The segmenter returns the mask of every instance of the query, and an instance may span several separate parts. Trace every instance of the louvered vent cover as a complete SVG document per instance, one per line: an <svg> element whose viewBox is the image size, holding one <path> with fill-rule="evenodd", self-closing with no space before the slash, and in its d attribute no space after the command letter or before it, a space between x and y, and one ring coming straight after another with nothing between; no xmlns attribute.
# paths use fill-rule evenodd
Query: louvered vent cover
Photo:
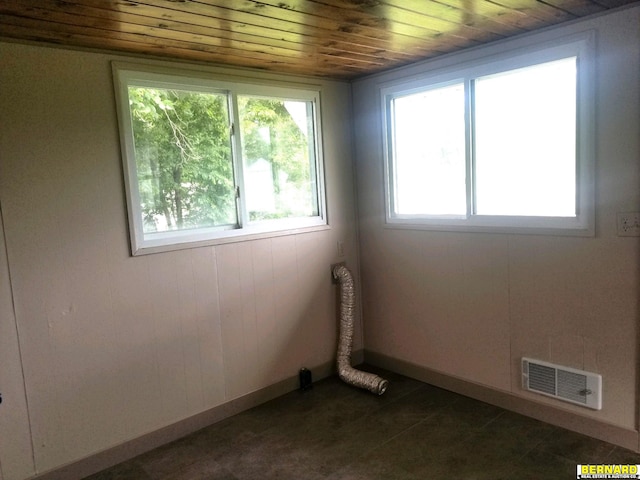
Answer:
<svg viewBox="0 0 640 480"><path fill-rule="evenodd" d="M527 358L522 358L522 380L524 389L597 410L602 409L602 394L601 390L602 380L600 375Z"/></svg>

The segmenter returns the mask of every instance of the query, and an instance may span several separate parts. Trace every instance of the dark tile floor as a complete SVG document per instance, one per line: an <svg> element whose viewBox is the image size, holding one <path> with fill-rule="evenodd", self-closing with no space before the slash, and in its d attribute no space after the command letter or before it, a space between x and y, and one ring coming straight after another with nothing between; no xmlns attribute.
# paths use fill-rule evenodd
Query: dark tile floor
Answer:
<svg viewBox="0 0 640 480"><path fill-rule="evenodd" d="M296 391L225 420L177 441L92 476L86 480L272 480L326 480L509 479L576 479L576 464L623 463L640 464L640 455L610 444L565 430L395 374L370 368L390 380L390 387L382 397L348 386L334 377L315 383L312 389L305 392Z"/></svg>

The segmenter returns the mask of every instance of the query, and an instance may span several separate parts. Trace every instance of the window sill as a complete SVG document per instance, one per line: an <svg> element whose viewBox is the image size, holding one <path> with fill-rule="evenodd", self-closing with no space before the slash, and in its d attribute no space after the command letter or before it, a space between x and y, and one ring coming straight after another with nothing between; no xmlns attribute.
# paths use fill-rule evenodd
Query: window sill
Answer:
<svg viewBox="0 0 640 480"><path fill-rule="evenodd" d="M386 220L384 227L391 229L399 229L433 231L465 233L482 233L528 235L591 237L595 236L594 222L585 219L552 217L547 218L533 217L482 217L481 219L476 217L471 219L457 218L420 220L404 218L391 218Z"/></svg>
<svg viewBox="0 0 640 480"><path fill-rule="evenodd" d="M318 221L319 223L312 225L268 230L270 231L251 231L248 229L238 229L222 231L220 235L213 238L198 238L194 236L183 241L177 241L174 236L171 243L164 243L147 240L143 244L132 250L132 256L138 256L159 253L197 248L250 241L307 233L329 230L330 226L323 221Z"/></svg>

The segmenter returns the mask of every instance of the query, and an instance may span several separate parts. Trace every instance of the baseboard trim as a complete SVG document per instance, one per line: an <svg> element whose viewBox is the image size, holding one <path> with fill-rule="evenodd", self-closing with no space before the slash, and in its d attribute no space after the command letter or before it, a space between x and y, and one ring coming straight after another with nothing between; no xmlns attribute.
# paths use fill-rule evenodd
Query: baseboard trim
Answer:
<svg viewBox="0 0 640 480"><path fill-rule="evenodd" d="M370 350L364 350L365 363L395 372L481 401L573 431L611 443L636 452L639 452L639 432L603 422L544 404L538 403L511 393L497 390L444 374L426 367L390 357Z"/></svg>
<svg viewBox="0 0 640 480"><path fill-rule="evenodd" d="M30 480L78 480L118 464L202 429L241 412L293 391L299 388L299 379L297 374L286 379L195 415L82 459L34 476ZM334 361L310 368L314 381L320 380L334 374L336 370ZM354 362L360 360L365 356L361 350L353 353Z"/></svg>

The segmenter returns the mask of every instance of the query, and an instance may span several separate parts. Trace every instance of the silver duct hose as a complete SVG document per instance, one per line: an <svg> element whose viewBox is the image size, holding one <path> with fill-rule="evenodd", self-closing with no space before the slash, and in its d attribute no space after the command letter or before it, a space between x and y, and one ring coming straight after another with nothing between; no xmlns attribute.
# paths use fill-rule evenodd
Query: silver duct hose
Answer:
<svg viewBox="0 0 640 480"><path fill-rule="evenodd" d="M357 370L351 366L351 357L354 327L355 295L354 282L351 272L343 265L338 265L333 268L332 275L339 282L341 302L340 305L340 329L337 354L337 365L339 377L345 382L356 387L366 389L378 395L382 395L386 390L388 386L388 381L374 374Z"/></svg>

